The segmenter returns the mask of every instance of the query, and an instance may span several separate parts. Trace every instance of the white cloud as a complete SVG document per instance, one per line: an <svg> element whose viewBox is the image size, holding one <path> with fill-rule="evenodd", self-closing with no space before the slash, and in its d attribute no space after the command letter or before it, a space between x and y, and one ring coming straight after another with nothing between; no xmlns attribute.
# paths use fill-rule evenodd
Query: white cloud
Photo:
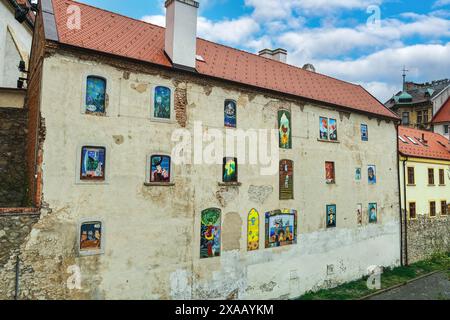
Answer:
<svg viewBox="0 0 450 320"><path fill-rule="evenodd" d="M166 20L165 16L161 15L148 15L143 17L142 16L141 20L153 24L163 27L165 27Z"/></svg>
<svg viewBox="0 0 450 320"><path fill-rule="evenodd" d="M433 4L433 8L442 7L448 5L450 5L450 0L438 0Z"/></svg>

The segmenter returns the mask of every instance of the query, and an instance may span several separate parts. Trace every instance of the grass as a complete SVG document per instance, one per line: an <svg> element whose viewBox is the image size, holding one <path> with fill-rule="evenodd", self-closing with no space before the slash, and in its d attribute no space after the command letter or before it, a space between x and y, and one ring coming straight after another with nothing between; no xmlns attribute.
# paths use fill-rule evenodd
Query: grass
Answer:
<svg viewBox="0 0 450 320"><path fill-rule="evenodd" d="M385 269L381 277L381 290L397 285L402 284L408 281L434 271L445 271L450 279L450 253L446 254L435 254L430 259L412 264L408 266L394 268L392 269ZM297 299L300 300L349 300L358 299L378 291L367 288L367 277L361 279L344 284L332 289L325 289L314 292L309 292Z"/></svg>

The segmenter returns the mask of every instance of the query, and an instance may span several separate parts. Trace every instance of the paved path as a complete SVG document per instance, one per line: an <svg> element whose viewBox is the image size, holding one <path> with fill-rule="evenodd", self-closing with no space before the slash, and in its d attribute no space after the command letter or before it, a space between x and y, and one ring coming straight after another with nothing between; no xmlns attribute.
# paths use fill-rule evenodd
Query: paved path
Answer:
<svg viewBox="0 0 450 320"><path fill-rule="evenodd" d="M405 286L399 287L372 297L368 300L450 300L450 282L448 276L444 273L437 273L409 283Z"/></svg>

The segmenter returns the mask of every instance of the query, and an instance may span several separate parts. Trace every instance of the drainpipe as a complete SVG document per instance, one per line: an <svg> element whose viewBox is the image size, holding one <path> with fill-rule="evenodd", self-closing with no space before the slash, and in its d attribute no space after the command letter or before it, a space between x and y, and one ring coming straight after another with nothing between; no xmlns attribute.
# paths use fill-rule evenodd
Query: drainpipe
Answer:
<svg viewBox="0 0 450 320"><path fill-rule="evenodd" d="M403 189L404 195L404 204L405 208L404 213L404 221L405 241L405 265L408 266L408 242L407 235L408 237L407 228L407 198L406 191L407 193L406 180L406 163L408 160L407 156L403 162L403 175L404 187L403 185L404 191Z"/></svg>
<svg viewBox="0 0 450 320"><path fill-rule="evenodd" d="M400 208L399 212L400 238L400 261L402 267L403 265L403 235L402 214L402 200L401 193L400 172L400 164L399 147L399 143L398 138L399 134L398 125L396 126L397 136L397 163L398 171L397 169L398 180L399 200Z"/></svg>
<svg viewBox="0 0 450 320"><path fill-rule="evenodd" d="M15 291L14 300L18 300L19 294L19 282L20 266L20 262L19 255L17 255L16 259L15 276Z"/></svg>

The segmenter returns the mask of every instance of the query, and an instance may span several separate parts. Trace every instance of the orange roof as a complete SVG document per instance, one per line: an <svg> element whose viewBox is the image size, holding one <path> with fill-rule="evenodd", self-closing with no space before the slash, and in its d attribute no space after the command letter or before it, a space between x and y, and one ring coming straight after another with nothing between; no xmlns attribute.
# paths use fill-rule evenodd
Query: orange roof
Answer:
<svg viewBox="0 0 450 320"><path fill-rule="evenodd" d="M341 107L390 118L398 119L397 115L391 111L369 93L361 86L342 81L320 74L304 70L300 68L198 38L197 43L197 54L202 56L206 62L197 61L196 69L199 74L213 77L296 96ZM164 49L165 28L164 28L70 0L52 0L59 42L65 44L151 63L167 67L172 67L172 63L165 54ZM67 26L68 16L67 7L74 4L81 8L81 29L70 30Z"/></svg>
<svg viewBox="0 0 450 320"><path fill-rule="evenodd" d="M399 135L406 143L399 138L399 151L402 155L422 158L426 158L444 160L450 160L450 141L445 137L439 134L431 132L399 126ZM409 139L410 137L414 142ZM421 140L423 136L424 140Z"/></svg>
<svg viewBox="0 0 450 320"><path fill-rule="evenodd" d="M450 97L439 110L435 115L432 120L432 123L439 123L450 122Z"/></svg>

